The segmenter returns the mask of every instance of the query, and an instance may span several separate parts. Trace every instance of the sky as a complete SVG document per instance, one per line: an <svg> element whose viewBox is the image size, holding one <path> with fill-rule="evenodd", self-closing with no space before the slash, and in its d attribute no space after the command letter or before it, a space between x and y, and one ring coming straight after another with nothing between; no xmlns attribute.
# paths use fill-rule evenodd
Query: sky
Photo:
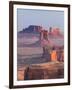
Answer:
<svg viewBox="0 0 72 90"><path fill-rule="evenodd" d="M46 29L48 30L50 26L51 27L59 27L62 31L63 33L64 27L64 11L50 10L41 10L37 9L39 10L35 9L37 10L31 9L19 9L18 7L17 12L17 31L20 31L24 29L22 28L26 28L30 25L36 25L41 26Z"/></svg>

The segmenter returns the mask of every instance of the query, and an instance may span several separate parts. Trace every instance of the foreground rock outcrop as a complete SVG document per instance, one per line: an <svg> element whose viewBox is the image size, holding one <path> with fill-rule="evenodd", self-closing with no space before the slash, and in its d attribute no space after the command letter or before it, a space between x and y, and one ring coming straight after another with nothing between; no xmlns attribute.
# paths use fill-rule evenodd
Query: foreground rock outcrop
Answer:
<svg viewBox="0 0 72 90"><path fill-rule="evenodd" d="M56 79L60 78L64 78L64 62L47 62L49 63L36 64L28 65L18 68L17 75L17 80L33 80L46 79L54 79L58 78Z"/></svg>
<svg viewBox="0 0 72 90"><path fill-rule="evenodd" d="M64 76L64 66L63 62L51 62L42 64L31 65L29 66L25 69L24 74L24 80L33 80L46 79L50 79L63 78Z"/></svg>

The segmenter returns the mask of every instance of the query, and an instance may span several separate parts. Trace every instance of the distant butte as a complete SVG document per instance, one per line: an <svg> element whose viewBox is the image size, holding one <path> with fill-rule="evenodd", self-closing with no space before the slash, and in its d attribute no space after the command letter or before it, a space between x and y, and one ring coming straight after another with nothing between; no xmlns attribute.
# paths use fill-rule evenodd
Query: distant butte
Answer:
<svg viewBox="0 0 72 90"><path fill-rule="evenodd" d="M30 25L30 26L26 28L21 31L17 32L19 33L23 33L21 34L26 33L27 33L40 34L40 32L44 30L47 31L48 31L48 35L56 36L61 37L63 38L63 34L62 34L60 29L59 28L55 28L51 27L47 30L43 29L43 27L41 26L34 25Z"/></svg>

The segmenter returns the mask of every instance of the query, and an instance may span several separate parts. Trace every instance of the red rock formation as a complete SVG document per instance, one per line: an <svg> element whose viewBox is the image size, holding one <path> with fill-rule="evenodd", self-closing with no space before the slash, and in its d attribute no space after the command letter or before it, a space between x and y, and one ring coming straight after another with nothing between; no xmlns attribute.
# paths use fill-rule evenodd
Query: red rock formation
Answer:
<svg viewBox="0 0 72 90"><path fill-rule="evenodd" d="M58 28L51 28L49 32L49 35L56 36L54 37L59 37L63 38L63 36L60 29Z"/></svg>

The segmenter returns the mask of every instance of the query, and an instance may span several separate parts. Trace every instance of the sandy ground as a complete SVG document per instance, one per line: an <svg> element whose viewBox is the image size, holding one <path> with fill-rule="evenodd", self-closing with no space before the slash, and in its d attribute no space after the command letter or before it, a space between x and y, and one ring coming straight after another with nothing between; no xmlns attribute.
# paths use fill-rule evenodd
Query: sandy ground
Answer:
<svg viewBox="0 0 72 90"><path fill-rule="evenodd" d="M17 51L18 49L17 53L18 51L18 55L31 55L38 54L42 54L43 50L42 51L42 47L18 47Z"/></svg>
<svg viewBox="0 0 72 90"><path fill-rule="evenodd" d="M34 48L30 47L18 47L17 51L18 49L17 54L17 59L18 67L20 67L24 65L35 64L42 63L46 62L46 59L45 61L43 57L42 59L42 55L43 51L41 47L32 47Z"/></svg>

